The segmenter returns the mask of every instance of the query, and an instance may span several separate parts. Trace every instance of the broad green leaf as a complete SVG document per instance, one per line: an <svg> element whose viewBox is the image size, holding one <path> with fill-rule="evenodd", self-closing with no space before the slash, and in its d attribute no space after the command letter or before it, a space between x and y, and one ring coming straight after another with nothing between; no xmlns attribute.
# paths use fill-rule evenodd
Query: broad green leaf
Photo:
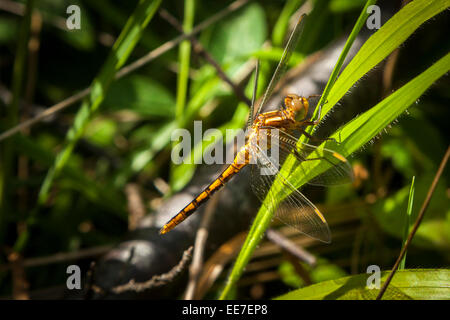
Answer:
<svg viewBox="0 0 450 320"><path fill-rule="evenodd" d="M391 159L394 168L401 172L404 176L409 177L414 174L413 161L413 156L410 152L407 145L405 144L404 140L398 139L390 139L387 141L385 141L381 147L381 155L385 158Z"/></svg>
<svg viewBox="0 0 450 320"><path fill-rule="evenodd" d="M260 5L256 3L251 3L228 19L218 24L208 36L209 41L204 38L202 39L208 50L220 65L236 62L236 59L245 59L254 51L260 49L262 44L267 37L267 34L264 11Z"/></svg>
<svg viewBox="0 0 450 320"><path fill-rule="evenodd" d="M304 265L305 269L308 273L313 283L316 283L335 279L343 277L348 274L341 268L324 260L318 262L317 266L313 268ZM278 269L281 276L282 281L286 284L295 288L299 288L304 286L305 284L302 278L298 274L295 270L294 266L288 261L283 261L280 265Z"/></svg>
<svg viewBox="0 0 450 320"><path fill-rule="evenodd" d="M100 118L95 119L88 124L86 128L85 136L87 140L97 145L105 147L112 145L114 137L117 131L117 124L114 120L106 118L102 118L98 117Z"/></svg>
<svg viewBox="0 0 450 320"><path fill-rule="evenodd" d="M406 269L397 271L386 291L383 297L384 300L407 300L411 299L424 300L446 300L450 299L450 270L444 269ZM367 286L369 277L375 274L361 274L334 280L326 281L296 290L276 298L278 300L334 300L338 299L343 300L375 300L380 289L369 289ZM390 271L381 272L381 283L386 279ZM369 285L373 282L369 280Z"/></svg>
<svg viewBox="0 0 450 320"><path fill-rule="evenodd" d="M152 79L139 75L131 75L131 76L123 78L113 83L107 93L102 107L105 111L112 110L129 110L137 113L145 117L174 118L174 113L175 101L173 95L168 90Z"/></svg>

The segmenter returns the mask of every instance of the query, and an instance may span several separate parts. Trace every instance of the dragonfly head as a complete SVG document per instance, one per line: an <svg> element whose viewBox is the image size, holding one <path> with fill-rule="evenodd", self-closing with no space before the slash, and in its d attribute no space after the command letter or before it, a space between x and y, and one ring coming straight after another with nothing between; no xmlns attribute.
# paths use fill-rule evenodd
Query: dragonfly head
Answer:
<svg viewBox="0 0 450 320"><path fill-rule="evenodd" d="M285 99L285 106L289 109L293 110L295 112L295 116L296 120L304 120L308 114L308 110L309 104L307 99L303 97L293 94L289 94Z"/></svg>

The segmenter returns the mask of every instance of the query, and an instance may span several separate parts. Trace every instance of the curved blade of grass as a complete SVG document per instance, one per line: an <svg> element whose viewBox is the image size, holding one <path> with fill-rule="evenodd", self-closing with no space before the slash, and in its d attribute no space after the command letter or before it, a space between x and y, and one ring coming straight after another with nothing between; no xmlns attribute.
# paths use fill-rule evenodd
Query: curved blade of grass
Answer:
<svg viewBox="0 0 450 320"><path fill-rule="evenodd" d="M177 81L177 92L176 99L175 118L178 125L180 126L183 120L188 89L190 63L191 47L191 43L189 40L185 40L180 44L179 51L179 71ZM190 33L193 27L195 12L195 0L188 0L184 2L184 14L183 29L184 33ZM173 189L177 182L175 172L178 166L171 162L169 178L169 185ZM172 147L175 145L173 142Z"/></svg>
<svg viewBox="0 0 450 320"><path fill-rule="evenodd" d="M272 42L274 46L281 46L286 34L287 28L288 30L289 22L290 18L295 11L306 1L302 0L288 0L283 8L281 13L274 26L272 34ZM277 63L280 60L278 59Z"/></svg>
<svg viewBox="0 0 450 320"><path fill-rule="evenodd" d="M65 165L70 157L73 150L77 142L82 136L85 128L94 113L103 101L106 93L116 73L124 64L139 40L145 28L153 16L160 4L162 0L141 0L122 31L112 48L105 63L91 85L91 92L89 96L85 98L79 110L76 115L73 125L67 133L63 149L58 154L53 165L49 170L41 187L38 200L40 204L44 203L48 197L49 191L54 179Z"/></svg>
<svg viewBox="0 0 450 320"><path fill-rule="evenodd" d="M383 299L393 300L414 299L420 300L425 299L438 300L450 298L450 289L448 281L450 274L450 270L444 269L405 269L407 270L398 271ZM334 280L326 281L305 287L285 294L276 298L276 300L333 300L340 299L363 300L369 299L374 301L380 289L369 289L367 286L367 281L370 274L360 274ZM380 273L382 282L387 278L389 271Z"/></svg>
<svg viewBox="0 0 450 320"><path fill-rule="evenodd" d="M384 128L394 120L412 104L438 79L450 70L450 52L422 73L372 108L353 120L337 131L332 136L339 144L333 141L328 141L322 144L318 147L318 151L325 148L334 150L346 157L364 145L374 137ZM268 205L262 205L251 228L230 275L220 298L225 299L233 286L240 277L252 254L270 223L274 213L267 210ZM289 174L290 180L297 188L329 168L329 164L325 162L311 164L312 161L307 161L308 168L291 172L292 165L288 158L281 169L281 173ZM276 191L282 186L273 184L272 188ZM279 203L283 200L279 198Z"/></svg>
<svg viewBox="0 0 450 320"><path fill-rule="evenodd" d="M385 58L395 49L401 45L418 27L431 18L444 10L450 6L450 0L437 0L433 1L423 0L416 0L409 3L405 6L390 19L374 34L367 40L352 60L343 71L330 90L328 95L325 88L324 97L321 102L327 101L322 110L322 118L339 101L358 80Z"/></svg>
<svg viewBox="0 0 450 320"><path fill-rule="evenodd" d="M369 15L367 11L368 7L375 4L377 0L368 0L361 13L352 31L349 36L334 68L327 83L318 103L318 105L323 105L325 101L327 101L328 96L339 74L344 63L346 57L349 51L355 40L357 35L365 23ZM312 132L313 127L307 128L307 132ZM313 118L315 118L318 110L317 107L314 113ZM324 115L326 112L324 109Z"/></svg>
<svg viewBox="0 0 450 320"><path fill-rule="evenodd" d="M190 63L191 46L191 42L189 40L185 40L180 44L179 51L179 70L177 86L176 109L176 118L179 123L183 116L184 107L185 108L187 92ZM193 27L195 10L195 0L188 0L184 2L184 14L183 29L184 33L190 33Z"/></svg>
<svg viewBox="0 0 450 320"><path fill-rule="evenodd" d="M405 219L405 223L403 237L403 246L405 246L409 232L410 221L412 213L412 208L414 199L415 183L415 176L413 176L410 188L408 201L408 205L406 214ZM405 254L401 261L399 265L399 270L401 270L405 269L406 256L407 252L405 252Z"/></svg>
<svg viewBox="0 0 450 320"><path fill-rule="evenodd" d="M347 41L327 84L324 93L319 101L319 105L323 103L322 101L326 101L327 95L336 79L344 62L345 58L362 26L367 18L367 7L377 1L375 0L368 0L359 17ZM251 254L259 241L262 237L272 218L272 215L266 219L259 221L264 217L258 213L250 230L243 248L240 253L242 253L247 244L247 240L249 241L248 245L252 248L249 253L241 271L235 275L237 281L243 269L249 260ZM227 292L231 289L232 283L232 273L224 290L220 298L223 299L227 296ZM257 226L256 225L265 226L264 230L261 228L256 237L253 233L256 229L252 227ZM283 186L274 186L274 188L278 188ZM237 261L235 266L237 266ZM315 117L314 113L313 117Z"/></svg>

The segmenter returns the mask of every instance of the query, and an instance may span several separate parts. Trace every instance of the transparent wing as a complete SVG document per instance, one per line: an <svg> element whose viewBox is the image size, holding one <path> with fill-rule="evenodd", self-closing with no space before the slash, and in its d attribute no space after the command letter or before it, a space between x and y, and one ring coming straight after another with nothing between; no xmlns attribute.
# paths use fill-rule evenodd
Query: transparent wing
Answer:
<svg viewBox="0 0 450 320"><path fill-rule="evenodd" d="M255 70L254 86L253 91L251 104L248 118L247 123L247 127L245 128L249 128L253 123L254 110L256 98L257 90L259 75L259 67L260 63L259 60L257 60Z"/></svg>
<svg viewBox="0 0 450 320"><path fill-rule="evenodd" d="M266 199L265 204L269 210L275 210L275 217L284 223L311 237L327 243L331 242L331 234L325 219L320 211L316 208L314 204L310 201L299 191L283 176L279 172L276 165L257 144L252 144L252 155L257 164L251 166L251 185L253 190L256 195L262 202ZM271 185L281 186L280 191L275 194ZM275 174L267 174L271 172Z"/></svg>
<svg viewBox="0 0 450 320"><path fill-rule="evenodd" d="M311 185L326 186L331 186L353 182L353 172L351 166L345 157L334 151L327 149L320 149L315 146L304 143L297 145L297 139L288 133L273 127L269 127L259 130L258 138L253 141L258 141L258 145L263 148L271 148L265 152L273 158L274 165L278 163L280 167L291 153L296 158L293 166L298 177L302 171L306 174L310 169L312 164L313 167L320 162L325 162L328 168L311 179L307 183ZM278 157L274 156L270 151L278 151ZM295 186L296 182L291 179L290 182Z"/></svg>
<svg viewBox="0 0 450 320"><path fill-rule="evenodd" d="M265 92L262 100L258 108L257 114L259 114L264 106L268 101L273 92L274 89L279 80L286 70L286 68L293 51L297 44L301 34L304 27L305 20L306 14L303 14L298 21L292 32L286 45L281 59L277 66L277 67Z"/></svg>

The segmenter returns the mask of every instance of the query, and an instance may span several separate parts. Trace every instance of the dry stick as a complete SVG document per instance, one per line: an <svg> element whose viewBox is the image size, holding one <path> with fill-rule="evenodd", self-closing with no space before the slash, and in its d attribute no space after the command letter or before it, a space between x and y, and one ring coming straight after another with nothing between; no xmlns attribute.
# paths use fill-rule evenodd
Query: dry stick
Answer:
<svg viewBox="0 0 450 320"><path fill-rule="evenodd" d="M117 72L115 78L116 80L141 67L173 48L181 42L196 34L204 29L220 20L230 13L238 9L248 2L248 0L239 0L234 2L226 8L220 12L207 19L195 27L190 33L181 35L153 50L147 54L129 65L124 67ZM61 110L79 101L90 93L91 89L92 88L88 87L74 95L50 107L33 118L23 122L16 126L7 130L0 135L0 141L1 141L24 129Z"/></svg>
<svg viewBox="0 0 450 320"><path fill-rule="evenodd" d="M7 257L9 261L11 267L12 273L12 283L13 291L12 295L15 300L29 300L29 294L28 290L30 285L26 279L26 274L25 269L23 263L23 257L20 253L16 252L10 252Z"/></svg>
<svg viewBox="0 0 450 320"><path fill-rule="evenodd" d="M128 208L128 230L135 230L137 227L139 222L145 214L145 206L139 191L139 186L134 183L128 183L125 187L125 193L127 198Z"/></svg>
<svg viewBox="0 0 450 320"><path fill-rule="evenodd" d="M308 272L300 262L299 259L290 252L284 249L283 248L284 255L294 268L294 269L297 274L304 282L306 286L312 285L312 281L311 277Z"/></svg>
<svg viewBox="0 0 450 320"><path fill-rule="evenodd" d="M0 2L0 9L15 14L19 16L23 16L25 11L25 5L21 3L14 2L7 0L3 0L1 1ZM45 22L46 21L47 21L54 26L64 31L68 31L66 24L66 19L62 17L56 17L46 16Z"/></svg>
<svg viewBox="0 0 450 320"><path fill-rule="evenodd" d="M316 257L304 249L295 244L295 243L283 235L279 232L273 229L269 228L266 233L266 237L271 241L295 257L313 267L316 265L317 261Z"/></svg>
<svg viewBox="0 0 450 320"><path fill-rule="evenodd" d="M206 262L199 280L198 285L195 292L194 299L202 299L205 294L217 279L225 268L226 264L230 262L238 253L240 248L244 242L247 234L246 232L241 232L230 239L221 245L211 256Z"/></svg>
<svg viewBox="0 0 450 320"><path fill-rule="evenodd" d="M376 299L380 300L382 297L393 277L411 242L423 218L425 212L428 206L435 189L445 167L447 162L450 155L450 146L449 146L441 162L437 172L432 183L428 192L425 200L419 212L418 216L412 229L401 251L399 256L392 269L388 277L380 291Z"/></svg>
<svg viewBox="0 0 450 320"><path fill-rule="evenodd" d="M195 52L202 57L215 68L220 78L224 81L231 87L235 94L240 100L244 102L249 106L251 106L251 101L245 95L242 89L238 86L230 79L211 55L205 49L201 44L194 36L190 36L189 39L192 42ZM184 34L182 26L178 20L167 11L163 9L160 10L160 15L171 24L180 32Z"/></svg>
<svg viewBox="0 0 450 320"><path fill-rule="evenodd" d="M80 250L79 251L58 253L52 255L25 259L23 262L24 267L33 267L57 263L65 262L71 260L83 259L88 257L97 256L106 253L114 247L113 245L105 245ZM6 271L11 268L11 264L0 265L0 272Z"/></svg>
<svg viewBox="0 0 450 320"><path fill-rule="evenodd" d="M194 299L195 292L197 287L198 281L203 268L203 262L204 250L209 233L208 229L213 216L214 211L217 206L218 200L219 198L217 193L210 201L205 209L200 226L197 232L194 247L194 252L192 261L189 272L189 281L186 289L185 296L185 300L190 300Z"/></svg>
<svg viewBox="0 0 450 320"><path fill-rule="evenodd" d="M183 271L186 265L190 259L193 251L193 247L191 246L184 252L182 258L179 263L175 266L168 272L164 274L154 276L147 281L141 283L137 283L133 278L128 283L114 287L111 291L116 294L119 294L128 291L140 292L146 290L159 286L163 285L172 280L179 274ZM92 288L95 292L100 293L104 291L99 287L94 285Z"/></svg>

